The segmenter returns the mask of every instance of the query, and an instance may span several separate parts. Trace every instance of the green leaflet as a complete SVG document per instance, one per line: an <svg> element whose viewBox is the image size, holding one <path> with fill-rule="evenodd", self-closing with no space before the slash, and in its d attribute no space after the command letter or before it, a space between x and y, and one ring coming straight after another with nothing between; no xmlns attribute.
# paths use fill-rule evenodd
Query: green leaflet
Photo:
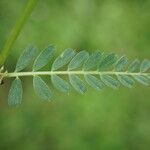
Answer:
<svg viewBox="0 0 150 150"><path fill-rule="evenodd" d="M129 88L132 88L135 82L134 81L130 76L124 75L117 75L118 80L123 84L121 85L123 85Z"/></svg>
<svg viewBox="0 0 150 150"><path fill-rule="evenodd" d="M33 79L33 85L35 93L41 98L45 100L48 100L49 101L52 96L52 93L47 84L43 81L41 77L37 76L34 76Z"/></svg>
<svg viewBox="0 0 150 150"><path fill-rule="evenodd" d="M55 88L62 92L67 92L67 94L70 90L70 85L64 80L58 76L56 75L52 75L51 78L51 80Z"/></svg>
<svg viewBox="0 0 150 150"><path fill-rule="evenodd" d="M97 67L100 62L102 58L102 57L101 53L97 51L98 52L94 52L93 55L92 53L86 62L83 67L84 70L87 71L92 69L96 67L97 69Z"/></svg>
<svg viewBox="0 0 150 150"><path fill-rule="evenodd" d="M109 53L111 54L106 55L101 62L99 66L99 70L105 70L112 66L117 60L117 56L113 53Z"/></svg>
<svg viewBox="0 0 150 150"><path fill-rule="evenodd" d="M52 71L53 71L57 70L65 65L74 57L75 53L76 52L72 49L67 49L57 58L56 59L53 64L52 67Z"/></svg>
<svg viewBox="0 0 150 150"><path fill-rule="evenodd" d="M150 68L150 61L146 59L142 62L140 69L141 72L145 72L149 70Z"/></svg>
<svg viewBox="0 0 150 150"><path fill-rule="evenodd" d="M85 93L87 89L86 90L86 86L82 80L76 75L69 75L69 79L72 86L73 86L75 90L82 94L84 94Z"/></svg>
<svg viewBox="0 0 150 150"><path fill-rule="evenodd" d="M83 65L86 60L87 60L89 56L88 52L84 51L80 51L82 52L77 53L75 57L73 58L69 64L68 69L69 70L73 70L78 68L82 66L80 65Z"/></svg>
<svg viewBox="0 0 150 150"><path fill-rule="evenodd" d="M12 82L11 87L9 91L8 98L8 104L11 106L15 106L21 104L22 98L22 93L23 93L21 80L18 78L17 78Z"/></svg>
<svg viewBox="0 0 150 150"><path fill-rule="evenodd" d="M90 86L99 91L103 89L104 85L99 79L92 75L88 74L87 74L84 76L86 81Z"/></svg>
<svg viewBox="0 0 150 150"><path fill-rule="evenodd" d="M148 79L143 76L135 75L133 76L135 80L136 80L140 83L147 86L149 85L149 83Z"/></svg>
<svg viewBox="0 0 150 150"><path fill-rule="evenodd" d="M35 47L31 46L27 46L19 58L17 63L16 66L15 72L17 72L21 71L27 67L35 57L36 53L36 51L37 51Z"/></svg>
<svg viewBox="0 0 150 150"><path fill-rule="evenodd" d="M115 71L119 71L117 72L122 71L125 69L125 68L128 62L128 58L125 56L123 56L116 62L115 67Z"/></svg>
<svg viewBox="0 0 150 150"><path fill-rule="evenodd" d="M39 55L34 62L33 67L33 71L35 71L39 70L46 65L47 65L47 64L51 59L55 51L55 50L54 46L51 45L49 46L42 51Z"/></svg>
<svg viewBox="0 0 150 150"><path fill-rule="evenodd" d="M150 80L150 75L149 73L146 77Z"/></svg>
<svg viewBox="0 0 150 150"><path fill-rule="evenodd" d="M118 88L119 84L119 82L117 80L110 76L105 74L104 74L100 76L102 81L106 84L104 85L106 85L114 89Z"/></svg>
<svg viewBox="0 0 150 150"><path fill-rule="evenodd" d="M128 68L128 72L134 72L139 71L140 65L140 61L137 59L135 60L130 64Z"/></svg>

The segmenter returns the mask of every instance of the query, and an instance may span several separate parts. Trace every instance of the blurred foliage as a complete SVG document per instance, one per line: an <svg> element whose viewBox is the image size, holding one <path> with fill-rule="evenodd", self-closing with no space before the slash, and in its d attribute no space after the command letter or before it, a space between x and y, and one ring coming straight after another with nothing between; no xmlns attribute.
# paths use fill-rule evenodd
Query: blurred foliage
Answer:
<svg viewBox="0 0 150 150"><path fill-rule="evenodd" d="M101 92L97 92L89 88L88 92L84 95L80 95L73 91L69 96L65 95L54 90L54 95L52 103L42 102L33 94L32 79L24 78L24 89L23 104L18 108L8 108L7 101L8 88L11 82L6 80L4 85L0 86L0 149L10 150L47 150L51 149L58 150L91 150L95 149L110 150L114 149L117 150L148 150L150 146L150 121L149 117L150 113L150 88L141 86L137 84L136 88L132 89L121 88L115 91L110 89L106 89ZM38 47L39 51L44 47L50 43L56 44L57 50L58 54L64 49L70 47L78 50L85 49L89 51L93 51L99 49L106 52L113 51L119 54L125 54L132 58L138 57L141 59L146 58L150 59L150 7L150 0L134 0L74 0L40 0L28 22L25 26L12 49L12 52L7 61L6 65L9 71L13 70L15 66L16 60L24 47L30 43L34 44ZM22 10L27 2L27 0L0 0L0 49L2 49L3 45ZM51 80L47 76L46 81Z"/></svg>

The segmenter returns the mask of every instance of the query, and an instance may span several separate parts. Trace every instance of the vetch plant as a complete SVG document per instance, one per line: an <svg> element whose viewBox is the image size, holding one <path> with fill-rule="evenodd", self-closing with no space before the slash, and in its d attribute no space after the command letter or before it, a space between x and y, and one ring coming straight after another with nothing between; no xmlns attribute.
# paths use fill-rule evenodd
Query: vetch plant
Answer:
<svg viewBox="0 0 150 150"><path fill-rule="evenodd" d="M51 82L56 89L60 91L65 93L69 93L71 88L74 88L78 93L82 94L87 91L87 85L88 85L95 89L99 91L106 87L110 87L116 90L120 85L124 86L128 88L132 88L136 81L144 85L149 85L150 76L150 72L148 72L150 68L150 61L146 59L141 62L137 59L129 63L128 58L125 56L120 57L113 53L107 54L99 52L101 51L96 51L90 54L86 51L75 52L74 50L70 48L66 49L63 53L58 56L52 64L51 68L46 71L40 71L44 66L48 64L53 57L55 52L55 47L52 45L50 45L46 48L36 57L36 48L33 46L28 46L23 52L17 62L16 66L15 71L11 73L9 72L0 72L0 79L2 84L3 79L10 78L15 78L11 86L8 96L8 105L16 105L21 104L23 91L22 86L22 82L20 78L21 77L33 76L33 85L35 93L42 99L50 101L52 97L52 91L42 78L42 76L49 76L51 78ZM22 71L31 63L34 58L32 70L27 72ZM63 79L62 75L68 76L68 81ZM80 76L85 77L82 80ZM67 67L67 69L61 69Z"/></svg>
<svg viewBox="0 0 150 150"><path fill-rule="evenodd" d="M110 87L116 89L122 85L128 88L132 88L136 81L144 85L149 85L150 75L150 61L146 59L142 61L140 61L137 59L129 63L128 58L125 56L120 57L113 53L107 54L96 51L90 54L86 51L75 52L73 49L69 48L65 50L60 56L58 56L52 64L51 69L49 66L49 70L41 71L42 68L48 64L53 57L55 52L55 47L52 45L50 45L46 48L36 57L36 48L33 46L27 46L21 55L17 62L14 72L4 71L4 67L1 67L0 72L0 84L3 84L4 79L14 78L9 91L8 98L8 104L12 106L21 104L23 92L22 85L21 77L33 76L33 85L35 93L42 99L50 101L52 97L52 91L42 78L42 76L49 76L49 79L55 88L60 91L65 93L69 93L71 88L75 89L79 93L84 94L87 90L87 86L90 86L95 89L99 91L106 87ZM25 23L29 17L38 0L29 0L20 18L17 22L12 31L9 37L0 53L0 66L4 65L5 61L9 54L11 49ZM30 65L33 60L34 60L31 71L24 72L23 70ZM68 76L68 80L63 80L62 75Z"/></svg>

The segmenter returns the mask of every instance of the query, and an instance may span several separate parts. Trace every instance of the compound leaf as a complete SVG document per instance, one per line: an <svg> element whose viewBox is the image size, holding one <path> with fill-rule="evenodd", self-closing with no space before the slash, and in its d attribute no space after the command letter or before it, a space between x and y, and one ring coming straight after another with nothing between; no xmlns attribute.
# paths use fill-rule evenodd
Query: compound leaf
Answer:
<svg viewBox="0 0 150 150"><path fill-rule="evenodd" d="M34 62L33 66L33 70L35 71L39 70L46 65L47 65L47 64L51 59L55 51L55 50L54 46L51 45L49 46L42 51L39 55Z"/></svg>
<svg viewBox="0 0 150 150"><path fill-rule="evenodd" d="M115 89L121 84L126 87L132 88L135 82L135 80L144 85L149 85L150 79L150 73L147 72L150 70L150 61L146 59L141 63L138 59L134 60L127 68L128 58L125 56L123 56L118 59L117 55L113 53L107 54L101 53L97 51L89 55L89 53L85 51L80 51L77 55L73 49L67 49L59 56L55 60L52 65L52 69L48 71L37 71L49 63L54 53L55 49L51 44L41 52L34 62L33 67L33 72L18 72L27 67L35 56L37 50L32 46L28 46L21 55L17 63L16 67L15 72L11 73L6 73L8 72L3 73L3 68L0 69L0 84L2 84L3 78L8 77L17 77L12 83L9 93L8 98L8 105L17 105L21 103L22 99L22 93L23 93L21 81L17 76L28 76L33 75L33 83L34 89L36 94L43 99L48 100L51 98L52 94L51 90L39 75L51 75L51 81L55 88L60 91L68 93L70 90L70 84L58 76L61 75L69 75L69 80L73 88L77 91L82 94L86 92L86 82L90 86L97 90L103 90L104 86L108 86ZM65 67L68 63L68 70L58 70ZM85 81L82 80L78 75L84 76ZM100 79L96 76L100 74Z"/></svg>
<svg viewBox="0 0 150 150"><path fill-rule="evenodd" d="M76 55L71 61L69 64L68 69L69 70L73 70L78 68L82 66L80 65L83 65L86 60L87 60L89 56L88 52L84 51L82 51L77 54Z"/></svg>
<svg viewBox="0 0 150 150"><path fill-rule="evenodd" d="M62 92L67 92L67 94L70 90L70 85L64 80L58 76L56 75L52 75L51 78L52 84L53 82L54 87Z"/></svg>
<svg viewBox="0 0 150 150"><path fill-rule="evenodd" d="M17 72L21 71L27 67L35 57L36 55L36 51L37 51L35 47L31 46L27 46L19 58L17 63L16 66L15 72Z"/></svg>
<svg viewBox="0 0 150 150"><path fill-rule="evenodd" d="M69 74L69 79L71 84L74 88L75 90L82 94L84 94L85 93L87 89L86 90L86 86L82 80L76 75L72 75L74 74L70 75Z"/></svg>
<svg viewBox="0 0 150 150"><path fill-rule="evenodd" d="M70 49L66 49L58 58L57 57L52 66L52 71L53 71L57 70L65 65L74 57L75 53L75 51L74 50L69 48Z"/></svg>
<svg viewBox="0 0 150 150"><path fill-rule="evenodd" d="M11 86L8 96L8 104L11 106L13 106L21 104L22 100L22 94L23 92L21 80L18 78L17 78L12 82Z"/></svg>
<svg viewBox="0 0 150 150"><path fill-rule="evenodd" d="M38 76L34 76L33 79L33 85L35 93L41 98L45 100L50 100L51 96L52 98L52 93L50 89L46 83L44 82L42 78Z"/></svg>
<svg viewBox="0 0 150 150"><path fill-rule="evenodd" d="M88 74L86 74L85 77L85 79L88 84L95 89L99 91L103 89L104 85L99 79L92 75Z"/></svg>

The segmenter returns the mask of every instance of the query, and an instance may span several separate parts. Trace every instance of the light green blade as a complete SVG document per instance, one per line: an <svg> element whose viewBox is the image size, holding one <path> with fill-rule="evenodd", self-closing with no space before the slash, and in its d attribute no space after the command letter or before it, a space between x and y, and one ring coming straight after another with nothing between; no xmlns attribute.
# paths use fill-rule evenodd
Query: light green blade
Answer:
<svg viewBox="0 0 150 150"><path fill-rule="evenodd" d="M89 56L88 52L84 51L82 51L78 53L71 61L68 66L68 70L72 70L76 69L80 67L85 63Z"/></svg>
<svg viewBox="0 0 150 150"><path fill-rule="evenodd" d="M75 53L75 51L74 50L69 48L70 49L66 49L58 58L57 57L52 66L52 71L58 70L60 68L64 66L74 57Z"/></svg>
<svg viewBox="0 0 150 150"><path fill-rule="evenodd" d="M21 71L27 67L35 57L36 56L36 52L37 52L36 48L32 46L27 46L19 58L17 63L16 66L15 72L17 72Z"/></svg>
<svg viewBox="0 0 150 150"><path fill-rule="evenodd" d="M86 81L90 86L99 91L103 89L104 87L104 85L99 79L92 75L88 74L87 74L84 76Z"/></svg>
<svg viewBox="0 0 150 150"><path fill-rule="evenodd" d="M123 56L116 62L115 67L115 71L118 71L119 72L124 70L128 62L128 58L125 56Z"/></svg>
<svg viewBox="0 0 150 150"><path fill-rule="evenodd" d="M129 66L127 71L130 72L137 72L135 71L139 72L140 68L140 61L137 59L133 61Z"/></svg>
<svg viewBox="0 0 150 150"><path fill-rule="evenodd" d="M124 75L117 75L118 80L120 81L123 86L130 88L132 88L135 82L134 81L130 76Z"/></svg>
<svg viewBox="0 0 150 150"><path fill-rule="evenodd" d="M106 55L101 62L99 66L99 70L102 70L100 71L105 70L106 70L110 68L110 66L111 68L113 64L117 61L117 56L113 53L109 53L111 54Z"/></svg>
<svg viewBox="0 0 150 150"><path fill-rule="evenodd" d="M33 67L33 71L35 71L39 70L46 65L47 65L47 64L51 59L55 51L55 50L54 46L51 45L49 46L42 51L39 55L34 62Z"/></svg>
<svg viewBox="0 0 150 150"><path fill-rule="evenodd" d="M81 93L79 94L84 94L86 91L87 90L86 87L85 83L76 75L69 75L69 79L71 84L77 92Z"/></svg>
<svg viewBox="0 0 150 150"><path fill-rule="evenodd" d="M150 68L150 61L146 59L142 62L140 69L141 72L145 72L149 70Z"/></svg>
<svg viewBox="0 0 150 150"><path fill-rule="evenodd" d="M33 85L35 93L41 98L45 100L51 101L50 100L51 96L52 98L52 93L50 89L47 84L43 81L41 77L37 76L34 76L33 79Z"/></svg>
<svg viewBox="0 0 150 150"><path fill-rule="evenodd" d="M21 80L18 78L17 78L12 82L11 87L9 91L8 98L8 104L11 106L15 106L21 104L22 100L22 96L23 92Z"/></svg>
<svg viewBox="0 0 150 150"><path fill-rule="evenodd" d="M51 78L51 80L55 88L62 92L64 92L68 93L70 90L70 85L64 80L58 76L56 75L52 75Z"/></svg>
<svg viewBox="0 0 150 150"><path fill-rule="evenodd" d="M98 51L96 52L95 52L89 56L88 60L86 62L83 67L83 70L88 71L92 69L96 69L95 68L97 69L97 67L100 62L102 58L102 54Z"/></svg>
<svg viewBox="0 0 150 150"><path fill-rule="evenodd" d="M119 82L117 80L110 76L105 74L104 74L100 76L102 81L106 84L104 85L106 85L114 89L117 89L119 85Z"/></svg>

